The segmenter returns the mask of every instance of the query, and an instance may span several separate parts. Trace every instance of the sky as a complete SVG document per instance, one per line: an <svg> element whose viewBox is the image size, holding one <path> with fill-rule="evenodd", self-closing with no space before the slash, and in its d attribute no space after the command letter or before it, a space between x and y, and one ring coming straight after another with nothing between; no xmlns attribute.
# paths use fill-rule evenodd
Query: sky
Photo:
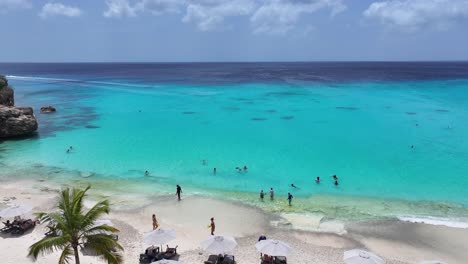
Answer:
<svg viewBox="0 0 468 264"><path fill-rule="evenodd" d="M41 0L0 0L0 62L147 62L242 61L403 61L468 60L468 0L243 0Z"/></svg>

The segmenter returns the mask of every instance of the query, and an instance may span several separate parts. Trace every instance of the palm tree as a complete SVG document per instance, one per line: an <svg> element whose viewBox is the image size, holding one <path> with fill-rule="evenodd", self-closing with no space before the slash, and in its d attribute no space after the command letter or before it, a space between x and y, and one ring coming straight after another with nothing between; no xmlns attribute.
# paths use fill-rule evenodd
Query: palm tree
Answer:
<svg viewBox="0 0 468 264"><path fill-rule="evenodd" d="M86 248L91 250L110 264L119 264L123 262L122 257L119 253L115 252L114 249L124 250L122 247L110 233L120 232L116 228L106 225L95 225L95 221L101 216L109 213L110 209L109 200L100 201L85 213L83 209L83 199L90 188L89 186L83 190L67 188L60 193L58 204L59 212L53 213L40 213L39 216L44 222L51 222L55 224L58 236L52 237L45 237L39 241L30 246L28 255L33 257L35 261L40 253L45 254L60 250L62 251L59 260L59 264L68 263L74 254L76 264L80 264L79 254L78 250L86 243Z"/></svg>

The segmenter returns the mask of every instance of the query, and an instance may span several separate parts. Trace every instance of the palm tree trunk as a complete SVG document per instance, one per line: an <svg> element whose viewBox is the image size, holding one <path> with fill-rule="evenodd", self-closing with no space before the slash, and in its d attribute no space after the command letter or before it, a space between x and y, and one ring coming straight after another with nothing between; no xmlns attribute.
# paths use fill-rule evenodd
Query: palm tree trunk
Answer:
<svg viewBox="0 0 468 264"><path fill-rule="evenodd" d="M75 259L75 264L80 264L80 261L78 252L78 248L77 246L73 246L74 253Z"/></svg>

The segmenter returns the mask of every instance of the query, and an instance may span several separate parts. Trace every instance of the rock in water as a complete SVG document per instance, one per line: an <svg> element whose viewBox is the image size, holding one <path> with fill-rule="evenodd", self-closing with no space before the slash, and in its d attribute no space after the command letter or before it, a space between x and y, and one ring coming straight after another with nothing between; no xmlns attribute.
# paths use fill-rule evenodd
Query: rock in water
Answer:
<svg viewBox="0 0 468 264"><path fill-rule="evenodd" d="M41 113L49 113L56 112L56 108L55 108L52 106L47 106L45 107L41 107L40 109Z"/></svg>
<svg viewBox="0 0 468 264"><path fill-rule="evenodd" d="M13 89L9 86L8 85L8 81L4 77L0 75L0 105L13 106L14 104L14 93Z"/></svg>
<svg viewBox="0 0 468 264"><path fill-rule="evenodd" d="M16 137L28 135L36 131L38 127L37 119L34 116L32 108L28 107L19 107L1 106L0 104L0 138Z"/></svg>

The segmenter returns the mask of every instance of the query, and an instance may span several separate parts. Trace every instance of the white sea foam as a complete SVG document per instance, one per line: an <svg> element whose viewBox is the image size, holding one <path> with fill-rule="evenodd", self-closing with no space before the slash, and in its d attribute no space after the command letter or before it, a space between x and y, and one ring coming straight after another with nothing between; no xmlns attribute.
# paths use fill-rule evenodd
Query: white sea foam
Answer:
<svg viewBox="0 0 468 264"><path fill-rule="evenodd" d="M421 223L433 225L440 225L457 228L468 228L468 219L451 219L445 218L429 217L407 216L401 216L397 218L402 221L410 222L415 223Z"/></svg>
<svg viewBox="0 0 468 264"><path fill-rule="evenodd" d="M132 84L125 83L111 82L96 81L80 80L76 79L56 78L41 77L27 76L8 75L6 76L8 79L25 81L44 82L70 82L88 84L102 85L117 86L131 87L146 88L152 88L159 87L154 85L136 84L132 83Z"/></svg>

